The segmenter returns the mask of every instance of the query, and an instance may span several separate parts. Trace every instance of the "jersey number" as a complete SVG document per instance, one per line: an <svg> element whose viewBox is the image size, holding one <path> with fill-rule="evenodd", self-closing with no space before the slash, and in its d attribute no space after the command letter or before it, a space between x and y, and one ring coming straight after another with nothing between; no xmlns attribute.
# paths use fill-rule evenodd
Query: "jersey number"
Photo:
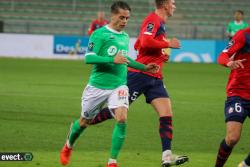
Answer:
<svg viewBox="0 0 250 167"><path fill-rule="evenodd" d="M134 101L137 99L139 92L133 92L133 94L131 96L131 100Z"/></svg>
<svg viewBox="0 0 250 167"><path fill-rule="evenodd" d="M235 111L239 113L242 111L242 107L241 107L240 103L235 103Z"/></svg>

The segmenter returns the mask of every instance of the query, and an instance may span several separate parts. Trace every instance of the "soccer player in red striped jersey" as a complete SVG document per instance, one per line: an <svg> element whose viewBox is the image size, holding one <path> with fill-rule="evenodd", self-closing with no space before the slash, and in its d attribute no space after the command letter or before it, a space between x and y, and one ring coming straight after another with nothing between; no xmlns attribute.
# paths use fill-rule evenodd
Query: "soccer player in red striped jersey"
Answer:
<svg viewBox="0 0 250 167"><path fill-rule="evenodd" d="M176 8L175 4L175 0L155 0L155 11L149 14L144 20L142 24L139 36L135 44L135 48L138 52L136 61L144 64L155 63L159 66L159 71L155 74L151 74L146 72L142 72L133 69L129 69L127 80L128 80L127 85L129 88L129 95L130 93L129 102L131 103L137 99L143 93L146 99L146 103L151 104L159 116L159 132L162 143L162 167L168 167L174 165L179 165L184 163L188 161L188 156L179 156L172 154L171 147L172 138L173 134L172 119L172 113L171 102L168 94L164 86L163 82L162 69L164 62L168 60L169 55L167 55L164 51L165 48L180 48L180 42L177 38L168 39L166 35L166 30L165 25L168 19L168 17L172 16ZM92 122L92 124L96 124L112 117L109 113L107 108L105 108L96 116Z"/></svg>
<svg viewBox="0 0 250 167"><path fill-rule="evenodd" d="M225 139L223 139L220 145L215 166L216 167L223 167L231 153L234 146L236 145L240 138L243 124L246 118L250 116L250 27L243 30L239 30L233 37L226 48L221 53L218 58L218 63L222 65L231 69L231 74L230 72L229 78L226 89L227 95L227 99L225 103L225 116L226 128L227 130ZM239 164L239 167L250 167L250 153L246 159Z"/></svg>
<svg viewBox="0 0 250 167"><path fill-rule="evenodd" d="M105 13L103 11L99 11L97 14L97 19L93 20L90 25L88 30L87 33L89 36L93 33L92 32L99 28L100 28L105 25L108 24L108 20L105 19Z"/></svg>

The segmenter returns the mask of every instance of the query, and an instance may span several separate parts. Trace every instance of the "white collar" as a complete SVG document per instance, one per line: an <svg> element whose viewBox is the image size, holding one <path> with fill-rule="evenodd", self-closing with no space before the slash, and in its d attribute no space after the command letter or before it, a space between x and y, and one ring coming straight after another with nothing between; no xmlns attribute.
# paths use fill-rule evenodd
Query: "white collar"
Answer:
<svg viewBox="0 0 250 167"><path fill-rule="evenodd" d="M120 32L115 30L111 28L107 25L105 27L110 31L117 34L122 34L122 31L120 31Z"/></svg>
<svg viewBox="0 0 250 167"><path fill-rule="evenodd" d="M243 21L237 22L236 20L235 23L236 25L240 25L244 22Z"/></svg>

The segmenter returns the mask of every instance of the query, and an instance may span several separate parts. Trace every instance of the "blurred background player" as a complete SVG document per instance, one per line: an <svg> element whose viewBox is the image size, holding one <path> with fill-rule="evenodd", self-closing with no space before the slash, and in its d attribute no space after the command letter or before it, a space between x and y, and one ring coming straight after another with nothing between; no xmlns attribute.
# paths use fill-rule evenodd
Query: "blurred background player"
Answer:
<svg viewBox="0 0 250 167"><path fill-rule="evenodd" d="M243 20L244 14L245 13L241 10L238 10L234 12L234 21L231 21L228 25L226 31L226 35L229 39L229 41L238 30L247 28L248 27L248 23Z"/></svg>
<svg viewBox="0 0 250 167"><path fill-rule="evenodd" d="M146 98L146 103L151 104L159 116L159 130L160 136L162 143L162 167L167 167L169 166L182 164L189 160L187 156L181 156L173 155L171 149L171 145L173 133L172 118L172 112L171 101L163 83L162 69L165 61L168 59L168 55L162 51L166 48L180 48L180 41L175 38L171 39L167 39L166 35L166 31L165 24L170 16L172 16L176 8L175 4L175 0L155 0L156 7L155 11L149 14L144 20L141 26L140 34L135 44L135 48L138 52L136 61L145 64L152 62L156 63L160 69L156 74L152 74L147 72L142 72L133 69L129 69L128 76L128 84L130 97L129 98L130 103L134 102L142 93ZM105 108L98 114L92 122L94 124L104 121L104 120L112 118L107 108Z"/></svg>
<svg viewBox="0 0 250 167"><path fill-rule="evenodd" d="M226 133L226 137L222 141L220 145L215 166L216 167L223 167L231 153L233 148L238 142L240 138L243 124L246 118L246 117L250 117L250 27L243 30L240 30L235 34L225 50L219 55L218 59L218 63L222 65L231 69L229 80L227 86L227 99L225 103L225 111ZM250 167L250 155L238 166L241 167Z"/></svg>
<svg viewBox="0 0 250 167"><path fill-rule="evenodd" d="M101 11L100 10L97 14L97 19L93 20L90 25L88 30L87 33L89 36L93 33L92 32L101 27L107 24L108 24L108 22L105 18L105 12Z"/></svg>
<svg viewBox="0 0 250 167"><path fill-rule="evenodd" d="M106 103L110 110L116 121L112 136L112 142L110 158L107 163L107 167L117 167L117 158L125 139L126 133L126 127L127 111L129 103L128 100L128 88L126 84L127 66L141 70L153 71L157 70L157 66L153 64L144 65L135 61L127 56L128 53L129 37L123 30L127 24L130 14L131 9L127 3L120 1L115 1L111 7L111 22L106 26L99 29L92 34L89 41L88 52L85 56L85 60L86 64L93 64L94 66L88 84L83 92L82 99L82 109L80 119L73 122L70 128L69 134L66 143L63 148L60 155L61 164L66 166L69 162L73 146L75 142L80 135L87 127L89 123Z"/></svg>

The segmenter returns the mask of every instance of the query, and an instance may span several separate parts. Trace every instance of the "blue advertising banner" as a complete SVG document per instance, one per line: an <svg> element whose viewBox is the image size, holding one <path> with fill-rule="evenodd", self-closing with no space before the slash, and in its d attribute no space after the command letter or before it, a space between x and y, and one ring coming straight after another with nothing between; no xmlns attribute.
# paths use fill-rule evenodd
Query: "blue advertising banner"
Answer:
<svg viewBox="0 0 250 167"><path fill-rule="evenodd" d="M206 40L208 41L200 40L182 40L181 43L181 48L179 49L171 49L171 53L170 60L172 62L185 62L204 63L210 63L215 62L216 58L215 49L215 41L213 40Z"/></svg>
<svg viewBox="0 0 250 167"><path fill-rule="evenodd" d="M224 40L181 40L181 48L179 49L165 49L165 53L166 52L170 54L170 62L178 62L199 63L216 63L217 59L217 58L220 53L225 47L228 41ZM79 57L83 57L84 55L87 51L87 47L89 38L88 37L74 36L54 36L53 53L56 55L62 55L64 56L71 55ZM132 58L136 58L136 53L133 47L136 39L134 38L130 38L129 54Z"/></svg>
<svg viewBox="0 0 250 167"><path fill-rule="evenodd" d="M74 36L54 36L54 43L53 50L54 54L75 55L83 56L86 53L87 49L88 42L89 38L88 37Z"/></svg>

